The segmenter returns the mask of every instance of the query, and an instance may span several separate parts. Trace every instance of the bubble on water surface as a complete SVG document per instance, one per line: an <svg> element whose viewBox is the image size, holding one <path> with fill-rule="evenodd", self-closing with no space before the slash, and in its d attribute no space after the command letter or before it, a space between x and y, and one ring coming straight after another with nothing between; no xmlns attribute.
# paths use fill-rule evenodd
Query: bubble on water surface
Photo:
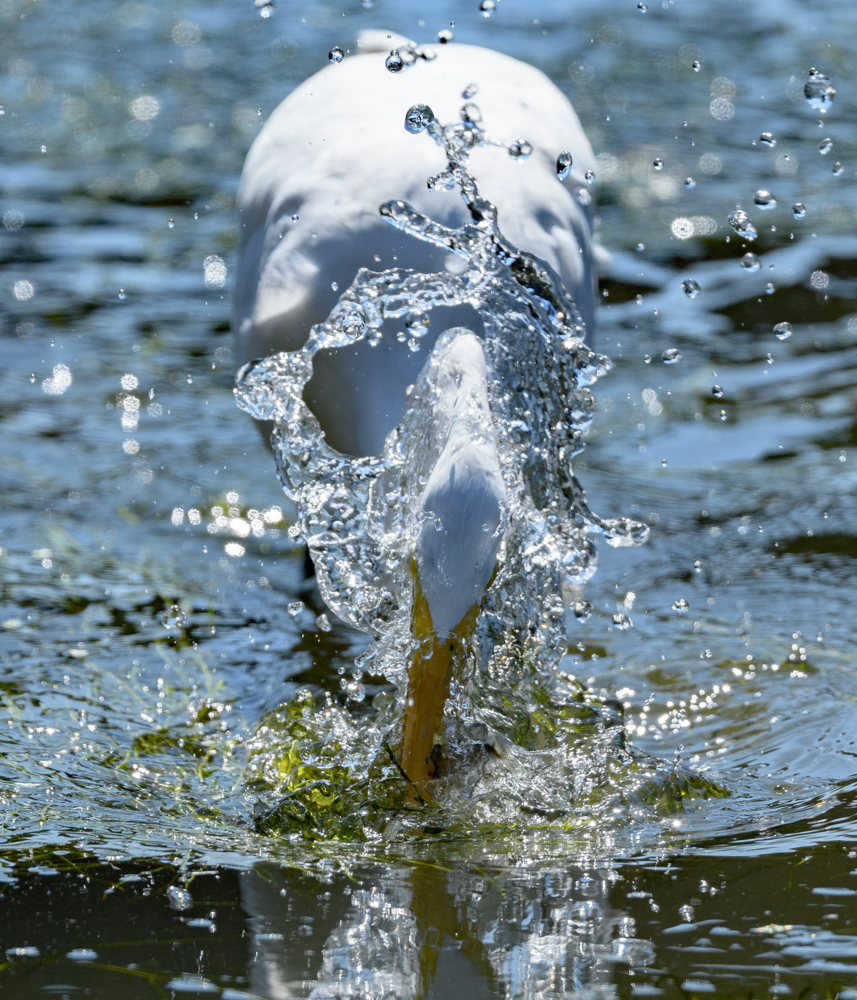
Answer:
<svg viewBox="0 0 857 1000"><path fill-rule="evenodd" d="M788 322L780 322L773 327L773 331L779 340L784 340L792 336L793 330L792 325Z"/></svg>
<svg viewBox="0 0 857 1000"><path fill-rule="evenodd" d="M693 279L686 279L681 283L681 287L685 294L689 298L696 298L700 291L700 287L697 281Z"/></svg>
<svg viewBox="0 0 857 1000"><path fill-rule="evenodd" d="M727 220L731 228L738 234L749 241L755 240L758 234L757 230L745 211L741 209L736 209L729 213Z"/></svg>
<svg viewBox="0 0 857 1000"><path fill-rule="evenodd" d="M556 162L556 171L557 177L561 180L567 179L571 172L573 161L572 154L568 151L563 151L558 154Z"/></svg>
<svg viewBox="0 0 857 1000"><path fill-rule="evenodd" d="M770 210L777 208L777 201L770 191L763 189L758 189L754 196L754 204L762 210Z"/></svg>
<svg viewBox="0 0 857 1000"><path fill-rule="evenodd" d="M331 63L336 64L341 63L344 58L344 52L340 46L336 45L331 48L328 54L328 58Z"/></svg>
<svg viewBox="0 0 857 1000"><path fill-rule="evenodd" d="M826 75L815 68L810 68L809 76L804 86L804 96L810 107L824 113L831 107L837 91Z"/></svg>
<svg viewBox="0 0 857 1000"><path fill-rule="evenodd" d="M753 271L761 269L762 265L761 259L756 254L749 252L744 254L740 260L740 265L743 269Z"/></svg>
<svg viewBox="0 0 857 1000"><path fill-rule="evenodd" d="M35 290L32 282L22 278L21 280L15 281L12 287L12 291L15 298L19 301L28 301L33 298Z"/></svg>

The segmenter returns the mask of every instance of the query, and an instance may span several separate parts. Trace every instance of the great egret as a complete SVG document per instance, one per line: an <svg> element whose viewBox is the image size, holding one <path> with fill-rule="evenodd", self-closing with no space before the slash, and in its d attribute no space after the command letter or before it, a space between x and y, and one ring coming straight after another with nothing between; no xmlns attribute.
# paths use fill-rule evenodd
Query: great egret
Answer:
<svg viewBox="0 0 857 1000"><path fill-rule="evenodd" d="M425 102L441 122L479 114L491 139L503 139L507 148L474 148L470 161L481 195L494 203L506 238L547 261L560 276L589 325L595 299L597 246L592 233L594 157L578 118L564 95L537 69L489 49L451 43L395 75L385 65L384 53L407 44L404 39L377 32L362 36L360 53L322 70L296 89L274 112L248 153L239 190L241 241L234 309L238 362L303 347L312 326L324 320L359 268L409 267L421 272L455 270L459 258L391 227L379 214L379 205L399 198L446 226L459 226L467 220L461 200L453 192L429 191L425 180L446 166L441 148L407 133L402 123L409 106ZM412 631L422 648L411 664L399 764L405 775L424 795L435 766L430 757L441 725L457 646L468 638L495 569L505 514L504 488L493 435L472 432L490 410L479 316L472 308L436 309L421 345L441 352L432 432L436 462L417 501L427 518L413 550L414 592ZM401 416L409 387L415 382L425 358L394 336L373 347L364 342L316 355L304 396L331 446L353 456L377 454ZM563 181L557 175L557 155L567 151L573 163ZM438 331L448 330L437 348Z"/></svg>

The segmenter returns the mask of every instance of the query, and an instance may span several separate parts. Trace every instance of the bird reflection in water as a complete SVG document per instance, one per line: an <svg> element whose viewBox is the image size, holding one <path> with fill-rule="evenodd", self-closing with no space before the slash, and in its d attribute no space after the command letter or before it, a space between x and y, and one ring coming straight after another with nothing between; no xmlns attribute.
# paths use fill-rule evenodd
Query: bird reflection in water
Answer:
<svg viewBox="0 0 857 1000"><path fill-rule="evenodd" d="M655 960L651 942L635 936L632 920L611 904L611 873L606 870L585 871L569 864L562 871L448 872L428 865L389 871L376 881L369 872L350 881L340 877L321 884L316 878L286 877L280 869L265 865L242 876L242 902L254 929L251 981L253 991L272 998L309 996L315 1000L443 997L447 1000L512 997L529 1000L549 996L609 996L616 966L643 969Z"/></svg>

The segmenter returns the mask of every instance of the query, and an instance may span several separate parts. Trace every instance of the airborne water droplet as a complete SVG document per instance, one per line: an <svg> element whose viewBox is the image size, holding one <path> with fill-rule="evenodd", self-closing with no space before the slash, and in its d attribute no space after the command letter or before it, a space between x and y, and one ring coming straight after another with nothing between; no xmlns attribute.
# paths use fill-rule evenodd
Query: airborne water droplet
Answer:
<svg viewBox="0 0 857 1000"><path fill-rule="evenodd" d="M338 45L332 47L328 55L329 61L334 64L341 63L344 57L343 50Z"/></svg>
<svg viewBox="0 0 857 1000"><path fill-rule="evenodd" d="M645 13L648 9L647 5L642 1L637 4L637 8L641 13Z"/></svg>
<svg viewBox="0 0 857 1000"><path fill-rule="evenodd" d="M761 269L762 263L760 258L755 253L748 252L741 258L740 263L742 268L753 271Z"/></svg>
<svg viewBox="0 0 857 1000"><path fill-rule="evenodd" d="M519 159L524 159L530 156L532 152L532 146L526 139L519 139L512 142L508 149L509 154L512 158Z"/></svg>
<svg viewBox="0 0 857 1000"><path fill-rule="evenodd" d="M804 95L809 106L815 110L825 113L832 104L836 94L836 89L824 73L812 68L809 72L809 77L804 86Z"/></svg>
<svg viewBox="0 0 857 1000"><path fill-rule="evenodd" d="M832 173L836 176L840 176L843 172L843 167L842 163L837 161L834 164L832 168Z"/></svg>
<svg viewBox="0 0 857 1000"><path fill-rule="evenodd" d="M595 180L595 172L592 170L587 170L584 175L585 180L589 183L593 183Z"/></svg>
<svg viewBox="0 0 857 1000"><path fill-rule="evenodd" d="M443 29L438 32L437 39L440 44L446 44L452 42L454 37L453 32L449 29Z"/></svg>
<svg viewBox="0 0 857 1000"><path fill-rule="evenodd" d="M569 151L565 150L558 154L556 162L556 172L557 176L560 180L564 180L570 175L573 162L572 154Z"/></svg>
<svg viewBox="0 0 857 1000"><path fill-rule="evenodd" d="M400 73L404 67L404 61L397 49L392 49L384 64L389 72L393 73Z"/></svg>
<svg viewBox="0 0 857 1000"><path fill-rule="evenodd" d="M756 206L762 210L770 210L777 208L777 200L767 189L758 189L754 196L754 202Z"/></svg>
<svg viewBox="0 0 857 1000"><path fill-rule="evenodd" d="M681 283L681 287L688 298L693 298L697 297L700 291L700 287L697 281L693 279L686 279Z"/></svg>
<svg viewBox="0 0 857 1000"><path fill-rule="evenodd" d="M692 68L695 72L699 72L701 69L701 62L695 59L692 64Z"/></svg>
<svg viewBox="0 0 857 1000"><path fill-rule="evenodd" d="M689 609L690 606L688 601L684 598L680 598L673 603L672 608L682 614L686 613Z"/></svg>
<svg viewBox="0 0 857 1000"><path fill-rule="evenodd" d="M719 385L715 384L712 388L712 393L715 398L722 398L724 394L723 388Z"/></svg>
<svg viewBox="0 0 857 1000"><path fill-rule="evenodd" d="M479 8L485 18L490 17L490 16L496 8L496 4L495 0L481 0Z"/></svg>
<svg viewBox="0 0 857 1000"><path fill-rule="evenodd" d="M696 183L692 177L687 177L684 182L684 187L687 189L692 189L696 187Z"/></svg>
<svg viewBox="0 0 857 1000"><path fill-rule="evenodd" d="M680 352L677 348L668 348L662 354L662 361L666 364L673 364L677 363L681 360L682 356Z"/></svg>
<svg viewBox="0 0 857 1000"><path fill-rule="evenodd" d="M771 132L762 132L760 136L760 140L763 144L768 146L772 148L776 146L777 143L775 138Z"/></svg>
<svg viewBox="0 0 857 1000"><path fill-rule="evenodd" d="M784 340L791 337L793 331L792 326L789 322L780 322L773 327L773 331L779 340Z"/></svg>
<svg viewBox="0 0 857 1000"><path fill-rule="evenodd" d="M737 233L749 241L755 240L758 234L756 227L754 226L746 212L741 209L736 209L729 213L727 220L731 228Z"/></svg>
<svg viewBox="0 0 857 1000"><path fill-rule="evenodd" d="M806 217L807 212L805 206L801 203L796 203L791 210L792 214L795 219L802 219Z"/></svg>
<svg viewBox="0 0 857 1000"><path fill-rule="evenodd" d="M592 606L590 602L584 600L576 602L573 606L573 611L577 619L584 622L590 615L592 610Z"/></svg>
<svg viewBox="0 0 857 1000"><path fill-rule="evenodd" d="M664 165L663 161L659 156L653 160L653 168L657 171L661 171Z"/></svg>
<svg viewBox="0 0 857 1000"><path fill-rule="evenodd" d="M818 150L821 155L826 155L833 149L833 142L831 138L827 137L818 142Z"/></svg>
<svg viewBox="0 0 857 1000"><path fill-rule="evenodd" d="M423 104L417 104L408 109L405 117L404 126L407 131L413 134L417 134L425 130L434 120L434 115L431 108L427 105Z"/></svg>

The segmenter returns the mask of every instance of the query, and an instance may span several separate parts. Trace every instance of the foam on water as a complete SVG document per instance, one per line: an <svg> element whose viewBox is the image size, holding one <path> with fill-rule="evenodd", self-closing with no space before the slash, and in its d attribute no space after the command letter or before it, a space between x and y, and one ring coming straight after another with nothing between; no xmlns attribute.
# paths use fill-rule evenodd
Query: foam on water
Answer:
<svg viewBox="0 0 857 1000"><path fill-rule="evenodd" d="M591 818L592 803L615 806L660 798L679 772L622 745L622 730L609 710L557 669L565 650L565 608L572 589L595 572L593 533L601 533L613 547L643 543L649 529L627 518L603 519L592 512L572 466L596 407L590 386L610 368L610 360L587 347L581 314L549 265L508 242L499 228L495 206L481 197L468 167L469 149L488 142L473 104L466 104L460 122L442 128L426 105L412 107L404 119L408 132L426 131L447 151L448 169L428 181L429 188L460 188L471 221L460 229L442 227L399 200L381 205L381 212L396 228L457 253L465 263L462 273L420 274L401 269L360 271L324 323L314 327L303 350L273 356L242 368L235 388L239 405L258 419L273 422L272 444L285 491L297 504L297 531L307 540L323 599L338 616L377 639L359 665L364 672L385 677L400 693L381 696L374 717L357 719L332 701L319 705L308 691L266 721L256 738L255 787L287 794L259 823L267 830L294 827L346 836L375 835L426 822L425 810L402 810L403 778L392 758L387 735L398 723L407 663L417 651L411 628L413 554L424 516L416 502L440 454L434 428L441 365L460 330L447 331L430 354L381 455L354 459L331 448L304 398L316 354L360 342L381 343L385 320L403 321L417 350L435 307L470 305L482 318L490 413L473 414L472 434L495 440L506 491L506 509L496 573L466 652L459 663L447 712L446 773L432 797L465 822L514 824L533 814L566 822ZM682 774L668 809L674 809L697 779Z"/></svg>

